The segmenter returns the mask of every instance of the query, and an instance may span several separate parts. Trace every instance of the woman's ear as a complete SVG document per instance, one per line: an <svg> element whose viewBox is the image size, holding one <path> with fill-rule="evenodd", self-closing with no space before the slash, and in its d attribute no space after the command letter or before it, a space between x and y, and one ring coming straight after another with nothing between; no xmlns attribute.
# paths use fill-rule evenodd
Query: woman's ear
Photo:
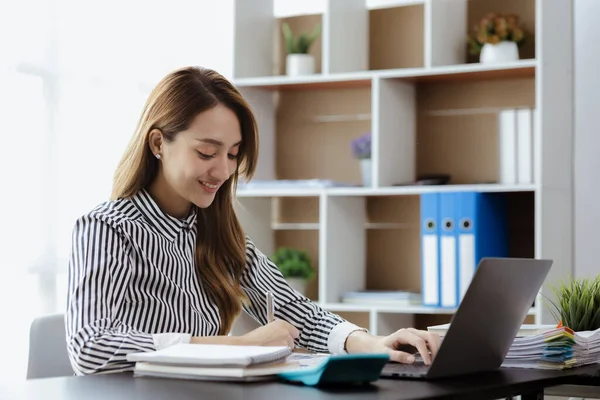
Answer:
<svg viewBox="0 0 600 400"><path fill-rule="evenodd" d="M162 147L163 140L162 133L159 129L153 129L149 134L149 143L150 149L154 155L155 157L160 158Z"/></svg>

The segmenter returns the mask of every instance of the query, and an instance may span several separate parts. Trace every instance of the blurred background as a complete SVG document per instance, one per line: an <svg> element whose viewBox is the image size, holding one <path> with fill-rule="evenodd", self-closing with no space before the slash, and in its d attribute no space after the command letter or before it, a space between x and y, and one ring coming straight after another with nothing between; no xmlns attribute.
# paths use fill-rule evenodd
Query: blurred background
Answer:
<svg viewBox="0 0 600 400"><path fill-rule="evenodd" d="M231 70L233 3L202 0L148 1L110 1L99 3L70 0L1 0L0 6L0 118L2 122L4 149L0 158L1 197L0 202L1 239L0 314L1 318L0 341L5 346L4 358L12 361L1 366L0 379L24 379L27 357L29 324L35 315L64 311L67 266L70 249L70 235L75 219L109 197L114 169L133 131L147 95L160 78L173 69L186 65L205 65L221 71Z"/></svg>

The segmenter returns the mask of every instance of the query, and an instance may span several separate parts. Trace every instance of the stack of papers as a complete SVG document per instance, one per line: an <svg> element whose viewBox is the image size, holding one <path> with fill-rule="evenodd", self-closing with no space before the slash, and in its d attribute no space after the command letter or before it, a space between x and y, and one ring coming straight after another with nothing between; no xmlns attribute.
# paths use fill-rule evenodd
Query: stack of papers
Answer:
<svg viewBox="0 0 600 400"><path fill-rule="evenodd" d="M186 379L238 381L250 381L275 379L279 373L313 367L323 362L326 355L293 353L289 347L281 346L243 346L221 345L187 344L177 344L161 350L150 352L134 353L127 356L127 361L136 362L134 376L156 377Z"/></svg>
<svg viewBox="0 0 600 400"><path fill-rule="evenodd" d="M513 343L503 363L503 367L546 369L563 369L592 364L600 362L600 329L595 331L573 332L569 327L558 327L539 334L529 336L517 337Z"/></svg>
<svg viewBox="0 0 600 400"><path fill-rule="evenodd" d="M529 325L525 324L520 329L503 362L502 367L541 369L553 369L558 370L591 364L600 363L600 329L593 331L575 332L568 327L549 325ZM428 327L428 330L439 334L443 337L448 329L450 324L446 324Z"/></svg>
<svg viewBox="0 0 600 400"><path fill-rule="evenodd" d="M520 328L517 334L517 337L529 336L541 334L554 329L556 325L547 325L527 324L523 324ZM450 325L448 322L447 324L437 325L427 327L428 331L436 333L440 335L440 336L444 336L448 329Z"/></svg>

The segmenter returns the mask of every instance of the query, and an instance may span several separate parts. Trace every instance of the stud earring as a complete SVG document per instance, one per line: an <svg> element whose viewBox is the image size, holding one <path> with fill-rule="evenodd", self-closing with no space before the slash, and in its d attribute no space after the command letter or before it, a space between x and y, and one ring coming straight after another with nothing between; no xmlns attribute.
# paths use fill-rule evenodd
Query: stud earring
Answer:
<svg viewBox="0 0 600 400"><path fill-rule="evenodd" d="M161 155L159 154L155 154L155 156L157 159L161 159Z"/></svg>

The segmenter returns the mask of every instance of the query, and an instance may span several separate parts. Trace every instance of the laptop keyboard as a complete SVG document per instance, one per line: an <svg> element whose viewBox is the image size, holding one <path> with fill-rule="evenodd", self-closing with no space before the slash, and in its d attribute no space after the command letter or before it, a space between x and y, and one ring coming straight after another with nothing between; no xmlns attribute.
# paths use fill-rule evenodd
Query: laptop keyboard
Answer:
<svg viewBox="0 0 600 400"><path fill-rule="evenodd" d="M416 362L412 364L392 363L385 365L383 372L387 375L413 376L417 376L426 374L430 367L422 363Z"/></svg>

